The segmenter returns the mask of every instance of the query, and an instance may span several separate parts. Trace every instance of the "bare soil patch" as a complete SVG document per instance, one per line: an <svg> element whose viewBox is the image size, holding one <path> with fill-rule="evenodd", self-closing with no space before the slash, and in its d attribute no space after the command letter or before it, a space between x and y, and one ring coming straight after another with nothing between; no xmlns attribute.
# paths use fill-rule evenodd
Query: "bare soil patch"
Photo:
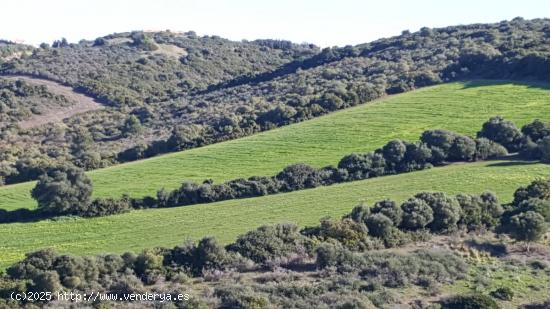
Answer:
<svg viewBox="0 0 550 309"><path fill-rule="evenodd" d="M49 91L57 95L61 95L74 104L68 107L52 108L45 113L40 115L35 115L18 123L19 127L26 129L37 127L49 123L61 122L66 119L78 114L103 108L103 105L98 102L93 98L76 92L70 87L62 85L53 81L25 76L3 76L2 78L13 80L23 80L31 84L46 86Z"/></svg>
<svg viewBox="0 0 550 309"><path fill-rule="evenodd" d="M186 50L183 48L174 45L166 44L156 44L159 48L152 53L155 54L162 54L170 57L179 58L188 54Z"/></svg>

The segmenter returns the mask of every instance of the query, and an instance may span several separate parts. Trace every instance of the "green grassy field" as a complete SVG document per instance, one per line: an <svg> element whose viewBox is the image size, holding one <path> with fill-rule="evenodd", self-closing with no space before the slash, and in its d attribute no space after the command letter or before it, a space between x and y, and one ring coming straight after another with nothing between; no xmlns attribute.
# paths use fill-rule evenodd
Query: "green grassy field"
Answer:
<svg viewBox="0 0 550 309"><path fill-rule="evenodd" d="M120 252L158 246L173 246L182 242L186 239L197 239L208 235L215 236L225 243L232 241L240 234L264 224L287 222L295 222L302 226L318 224L320 218L327 216L338 217L350 211L352 207L363 201L370 203L385 198L403 200L420 191L442 191L452 194L463 192L478 193L488 189L497 193L505 202L509 202L515 189L520 185L524 185L536 178L550 178L550 166L527 162L504 161L465 163L405 174L382 177L277 195L166 209L155 209L136 211L120 215L88 219L67 219L56 221L44 221L33 223L0 224L0 266L4 267L23 257L24 253L46 247L53 247L62 252L68 252L76 254L94 254L106 252Z"/></svg>
<svg viewBox="0 0 550 309"><path fill-rule="evenodd" d="M345 110L312 120L244 138L95 171L89 173L94 182L95 197L116 197L126 193L136 197L154 193L162 187L175 188L185 179L200 180L210 178L219 181L255 175L272 175L291 163L304 162L318 167L337 163L342 156L349 153L370 151L395 138L417 140L421 132L427 129L443 128L473 135L490 116L501 115L515 122L519 126L538 118L550 119L550 88L525 84L485 82L455 83L425 88L415 91L386 98L368 104ZM0 188L0 208L8 209L36 207L29 193L34 183L25 183Z"/></svg>

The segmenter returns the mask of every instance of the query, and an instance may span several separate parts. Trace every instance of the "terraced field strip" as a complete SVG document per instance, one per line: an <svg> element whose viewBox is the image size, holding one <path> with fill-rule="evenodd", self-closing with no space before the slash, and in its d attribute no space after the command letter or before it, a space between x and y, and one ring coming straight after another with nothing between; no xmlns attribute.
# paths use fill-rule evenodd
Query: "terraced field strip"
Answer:
<svg viewBox="0 0 550 309"><path fill-rule="evenodd" d="M173 246L181 243L186 239L198 239L205 236L215 236L223 242L228 243L244 232L265 224L294 222L302 226L316 225L323 216L340 217L360 202L372 203L385 198L401 201L420 191L442 191L451 194L464 193L480 193L486 190L495 191L504 202L511 201L513 193L518 186L527 184L537 178L550 178L550 165L513 161L496 161L455 165L399 175L389 176L331 186L262 197L175 208L142 210L120 215L88 219L65 219L32 223L0 224L0 267L4 267L22 258L26 252L52 246L60 251L78 254L97 254L107 252L119 253L130 250L134 251L157 246Z"/></svg>

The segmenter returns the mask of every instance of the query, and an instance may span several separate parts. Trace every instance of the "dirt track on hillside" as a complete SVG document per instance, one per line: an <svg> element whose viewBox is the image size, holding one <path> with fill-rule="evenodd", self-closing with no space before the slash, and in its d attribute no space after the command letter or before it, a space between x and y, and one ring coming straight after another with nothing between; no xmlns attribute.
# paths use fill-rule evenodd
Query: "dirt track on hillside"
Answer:
<svg viewBox="0 0 550 309"><path fill-rule="evenodd" d="M21 75L10 75L8 76L0 76L0 78L11 80L23 80L29 84L42 85L47 87L48 91L54 94L63 96L74 104L70 106L49 110L45 113L41 115L34 115L28 119L19 122L18 126L24 129L28 129L40 126L49 123L61 122L66 119L78 114L103 108L104 106L98 102L93 98L80 93L75 92L71 87L65 86L53 81Z"/></svg>

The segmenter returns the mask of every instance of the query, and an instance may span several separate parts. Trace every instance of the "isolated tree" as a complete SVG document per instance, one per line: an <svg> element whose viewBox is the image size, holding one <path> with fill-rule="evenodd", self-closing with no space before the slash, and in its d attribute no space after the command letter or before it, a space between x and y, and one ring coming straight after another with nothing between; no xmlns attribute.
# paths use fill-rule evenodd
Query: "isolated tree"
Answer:
<svg viewBox="0 0 550 309"><path fill-rule="evenodd" d="M497 117L493 117L483 124L482 129L477 135L480 137L484 137L488 139L498 143L502 145L509 151L518 151L521 143L522 138L522 134L520 130L510 121L504 120L502 117L498 116Z"/></svg>
<svg viewBox="0 0 550 309"><path fill-rule="evenodd" d="M433 221L433 211L430 207L424 200L416 198L411 198L402 204L401 207L403 211L402 221L401 226L406 229L410 230L414 230L421 229L425 227Z"/></svg>
<svg viewBox="0 0 550 309"><path fill-rule="evenodd" d="M546 229L545 221L543 216L537 212L531 211L526 211L513 216L510 218L506 229L512 238L519 241L523 241L527 243L527 251L529 251L529 243L539 240L543 235Z"/></svg>
<svg viewBox="0 0 550 309"><path fill-rule="evenodd" d="M46 213L55 215L72 214L77 214L85 212L90 204L90 200L92 192L92 183L82 170L75 167L64 166L66 167L49 169L44 175L40 176L36 185L31 192L32 196L38 203L38 207Z"/></svg>

